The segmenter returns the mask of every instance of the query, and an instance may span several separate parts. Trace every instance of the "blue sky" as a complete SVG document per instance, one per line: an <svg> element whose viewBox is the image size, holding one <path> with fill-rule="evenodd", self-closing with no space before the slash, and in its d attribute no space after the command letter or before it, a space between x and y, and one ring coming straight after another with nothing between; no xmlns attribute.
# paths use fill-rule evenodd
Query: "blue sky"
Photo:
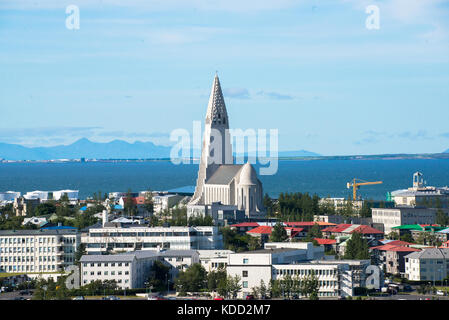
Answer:
<svg viewBox="0 0 449 320"><path fill-rule="evenodd" d="M167 144L170 131L179 128L191 129L193 120L204 120L210 88L216 69L224 90L231 128L279 129L279 150L303 149L327 155L440 152L449 149L449 0L322 0L228 1L150 0L146 1L90 0L1 0L0 5L0 100L0 142L17 143L29 146L68 144L83 136L97 142L121 139L132 142L136 140ZM72 3L80 8L80 30L70 30L65 27L66 7ZM370 30L365 27L366 5L377 5L380 10L380 30Z"/></svg>

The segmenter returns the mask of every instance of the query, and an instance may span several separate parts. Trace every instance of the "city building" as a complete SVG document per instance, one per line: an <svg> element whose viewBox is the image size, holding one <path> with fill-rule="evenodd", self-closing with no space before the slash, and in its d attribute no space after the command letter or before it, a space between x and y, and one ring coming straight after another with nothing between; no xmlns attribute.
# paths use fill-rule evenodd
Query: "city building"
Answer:
<svg viewBox="0 0 449 320"><path fill-rule="evenodd" d="M398 241L392 241L385 244L379 246L371 247L370 250L372 254L373 260L383 269L385 273L402 276L405 274L405 256L413 252L418 252L422 250L408 246L412 244L407 242L396 240Z"/></svg>
<svg viewBox="0 0 449 320"><path fill-rule="evenodd" d="M170 266L170 276L172 280L176 278L180 271L184 271L192 265L196 263L200 263L199 255L198 251L194 250L166 250L158 252L159 259L163 261Z"/></svg>
<svg viewBox="0 0 449 320"><path fill-rule="evenodd" d="M223 246L222 235L219 234L217 227L211 226L197 226L193 227L183 226L159 227L151 227L147 225L134 223L122 223L104 222L103 226L93 226L83 231L81 239L82 243L86 244L86 249L89 254L98 254L112 252L143 250L159 250L163 249L180 250L221 249Z"/></svg>
<svg viewBox="0 0 449 320"><path fill-rule="evenodd" d="M339 224L339 225L328 227L322 230L321 230L324 238L330 238L331 236L338 237L344 236L348 236L356 232L362 234L364 238L382 239L385 234L381 231L366 225L350 224Z"/></svg>
<svg viewBox="0 0 449 320"><path fill-rule="evenodd" d="M413 176L413 187L406 189L398 190L391 192L391 197L395 203L396 206L418 207L437 208L439 207L444 208L449 208L449 189L447 186L443 187L439 187L427 186L423 178L423 174L417 171Z"/></svg>
<svg viewBox="0 0 449 320"><path fill-rule="evenodd" d="M165 195L161 195L153 196L154 212L156 213L160 213L171 208L179 204L178 203L185 197L183 196L171 194L167 194Z"/></svg>
<svg viewBox="0 0 449 320"><path fill-rule="evenodd" d="M388 234L395 229L392 228L403 225L422 224L430 225L435 224L436 218L436 213L438 209L434 208L401 207L396 207L394 208L372 208L372 215L373 223L380 223L384 225L384 230L385 234ZM449 209L441 209L447 214L449 213Z"/></svg>
<svg viewBox="0 0 449 320"><path fill-rule="evenodd" d="M40 203L40 199L28 199L24 197L20 196L20 197L14 199L13 208L16 216L23 216L32 215L34 214L34 210Z"/></svg>
<svg viewBox="0 0 449 320"><path fill-rule="evenodd" d="M414 252L405 256L405 275L408 280L417 281L440 281L444 279L448 276L449 262L449 249L443 248L428 248L418 252Z"/></svg>
<svg viewBox="0 0 449 320"><path fill-rule="evenodd" d="M356 260L352 261L346 260L315 260L323 258L323 247L318 247L319 252L311 243L267 243L264 249L230 254L227 269L227 274L231 276L238 275L241 279L241 284L242 288L237 295L240 299L252 293L254 287L259 287L262 280L266 286L273 280L278 280L283 278L288 275L299 280L313 273L317 277L319 284L319 297L329 297L352 296L354 288L358 286L364 286L365 274L364 270L369 264L369 260ZM301 248L298 245L306 246Z"/></svg>
<svg viewBox="0 0 449 320"><path fill-rule="evenodd" d="M242 164L234 164L231 141L229 130L229 120L218 76L219 75L215 75L207 110L205 122L205 131L196 187L194 194L187 207L189 217L201 214L206 214L207 210L202 210L198 207L210 205L215 202L228 206L233 206L234 210L240 210L245 212L246 218L260 218L265 216L265 210L262 203L263 197L263 193L262 184L258 178L255 170L250 163Z"/></svg>
<svg viewBox="0 0 449 320"><path fill-rule="evenodd" d="M6 272L10 273L19 272L55 272L62 271L68 266L74 263L76 249L80 243L80 235L75 228L59 227L53 227L36 230L0 230L0 272Z"/></svg>
<svg viewBox="0 0 449 320"><path fill-rule="evenodd" d="M5 202L11 202L15 199L21 196L21 192L7 191L5 192L0 192L0 203Z"/></svg>
<svg viewBox="0 0 449 320"><path fill-rule="evenodd" d="M204 267L207 272L217 271L219 269L225 269L228 262L228 258L230 254L235 253L230 250L197 250L199 257L200 264Z"/></svg>
<svg viewBox="0 0 449 320"><path fill-rule="evenodd" d="M86 285L96 280L104 281L108 280L113 281L122 289L145 288L145 283L150 276L152 266L155 261L159 259L158 252L145 250L111 255L83 255L80 260L81 270L81 285Z"/></svg>

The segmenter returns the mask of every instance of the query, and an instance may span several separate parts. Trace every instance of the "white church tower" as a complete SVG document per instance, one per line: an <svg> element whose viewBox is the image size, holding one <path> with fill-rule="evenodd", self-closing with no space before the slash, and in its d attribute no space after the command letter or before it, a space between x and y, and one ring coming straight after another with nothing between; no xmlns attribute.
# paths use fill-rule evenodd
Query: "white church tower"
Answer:
<svg viewBox="0 0 449 320"><path fill-rule="evenodd" d="M205 122L205 130L202 147L202 151L198 175L197 183L194 195L190 203L193 204L204 204L203 188L206 180L214 174L221 164L233 164L232 146L229 133L229 121L221 87L218 76L216 73L214 80L209 100Z"/></svg>
<svg viewBox="0 0 449 320"><path fill-rule="evenodd" d="M218 75L215 75L207 110L205 122L205 130L196 188L193 196L187 207L189 216L209 214L216 220L230 220L229 216L245 218L263 218L265 214L263 206L263 193L262 184L258 178L255 170L251 164L233 164L232 145L229 130L229 120Z"/></svg>

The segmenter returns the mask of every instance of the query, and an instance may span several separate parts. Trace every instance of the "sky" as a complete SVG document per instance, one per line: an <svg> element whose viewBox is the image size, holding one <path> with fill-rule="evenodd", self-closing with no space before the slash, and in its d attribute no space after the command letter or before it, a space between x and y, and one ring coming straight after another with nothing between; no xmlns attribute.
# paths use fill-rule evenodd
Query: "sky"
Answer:
<svg viewBox="0 0 449 320"><path fill-rule="evenodd" d="M107 0L0 0L0 142L34 146L69 144L83 137L102 143L116 139L130 141L149 141L168 146L170 131L181 128L192 131L193 121L203 121L214 76L217 71L223 88L231 128L252 129L279 129L279 150L306 150L326 155L405 153L437 153L449 149L449 0L244 0L165 0L129 1ZM379 29L367 28L367 20L373 14L365 11L370 4L379 8ZM79 7L79 29L68 28L65 21L73 17L73 12L65 13L68 5Z"/></svg>

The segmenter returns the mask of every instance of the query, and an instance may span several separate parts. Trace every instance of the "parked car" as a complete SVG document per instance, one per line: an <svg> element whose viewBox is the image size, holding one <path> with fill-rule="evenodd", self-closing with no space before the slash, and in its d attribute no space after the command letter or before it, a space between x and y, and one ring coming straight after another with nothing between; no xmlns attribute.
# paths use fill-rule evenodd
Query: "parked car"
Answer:
<svg viewBox="0 0 449 320"><path fill-rule="evenodd" d="M436 295L444 296L446 294L441 290L437 290L436 293Z"/></svg>
<svg viewBox="0 0 449 320"><path fill-rule="evenodd" d="M13 299L14 300L27 300L23 297L18 296Z"/></svg>
<svg viewBox="0 0 449 320"><path fill-rule="evenodd" d="M119 300L121 299L117 297L112 295L113 296L107 296L107 300Z"/></svg>
<svg viewBox="0 0 449 320"><path fill-rule="evenodd" d="M85 300L85 297L83 296L77 296L72 299L73 300Z"/></svg>
<svg viewBox="0 0 449 320"><path fill-rule="evenodd" d="M213 299L214 300L225 300L223 299L225 298L218 296Z"/></svg>

